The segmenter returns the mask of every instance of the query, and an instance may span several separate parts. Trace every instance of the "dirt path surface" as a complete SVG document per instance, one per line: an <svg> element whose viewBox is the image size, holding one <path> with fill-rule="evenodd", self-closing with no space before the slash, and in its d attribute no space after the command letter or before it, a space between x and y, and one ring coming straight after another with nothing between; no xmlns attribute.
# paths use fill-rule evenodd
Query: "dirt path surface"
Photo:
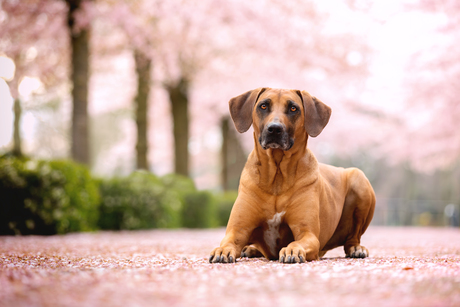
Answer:
<svg viewBox="0 0 460 307"><path fill-rule="evenodd" d="M365 259L346 259L342 249L331 250L322 260L303 264L283 264L262 259L239 259L236 264L208 264L207 257L212 248L218 245L224 234L224 230L162 230L127 232L108 232L46 237L0 237L0 306L229 306L431 306L460 306L460 229L434 228L381 228L371 227L363 237L363 243L370 251L372 257Z"/></svg>

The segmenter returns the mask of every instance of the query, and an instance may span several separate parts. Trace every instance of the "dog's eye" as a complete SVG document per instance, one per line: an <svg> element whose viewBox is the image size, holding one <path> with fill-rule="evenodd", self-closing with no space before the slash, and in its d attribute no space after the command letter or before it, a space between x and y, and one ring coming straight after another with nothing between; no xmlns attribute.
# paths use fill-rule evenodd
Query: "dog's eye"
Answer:
<svg viewBox="0 0 460 307"><path fill-rule="evenodd" d="M297 111L297 108L295 106L291 106L290 111L293 112Z"/></svg>
<svg viewBox="0 0 460 307"><path fill-rule="evenodd" d="M267 109L267 105L264 103L265 104L261 104L260 107L262 110L266 110Z"/></svg>

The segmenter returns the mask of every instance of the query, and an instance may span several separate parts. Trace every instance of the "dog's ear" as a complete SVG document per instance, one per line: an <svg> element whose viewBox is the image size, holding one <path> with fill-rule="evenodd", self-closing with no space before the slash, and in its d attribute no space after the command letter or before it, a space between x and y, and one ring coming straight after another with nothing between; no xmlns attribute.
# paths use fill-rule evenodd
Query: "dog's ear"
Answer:
<svg viewBox="0 0 460 307"><path fill-rule="evenodd" d="M331 108L325 104L315 97L311 96L308 92L304 91L297 91L303 102L304 109L305 115L305 130L311 137L315 137L319 135L327 124L330 118L331 114Z"/></svg>
<svg viewBox="0 0 460 307"><path fill-rule="evenodd" d="M241 133L245 132L249 129L253 122L252 115L253 108L258 98L267 88L257 88L257 89L249 91L243 94L233 98L229 102L229 107L231 116L237 131Z"/></svg>

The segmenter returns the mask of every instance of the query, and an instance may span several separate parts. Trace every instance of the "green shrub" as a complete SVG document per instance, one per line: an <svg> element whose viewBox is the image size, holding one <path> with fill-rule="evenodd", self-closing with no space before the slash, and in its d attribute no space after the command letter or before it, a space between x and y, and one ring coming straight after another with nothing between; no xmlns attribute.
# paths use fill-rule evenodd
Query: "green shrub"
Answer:
<svg viewBox="0 0 460 307"><path fill-rule="evenodd" d="M218 226L217 215L217 208L215 200L213 196L210 192L206 191L197 191L186 194L184 198L185 201L182 213L182 226L189 228L207 228L214 227Z"/></svg>
<svg viewBox="0 0 460 307"><path fill-rule="evenodd" d="M225 226L227 225L231 210L238 194L236 191L231 191L215 194L205 191L194 191L196 192L191 192L185 195L184 201L184 207L182 213L182 226L190 228L208 228L212 227Z"/></svg>
<svg viewBox="0 0 460 307"><path fill-rule="evenodd" d="M173 174L159 177L147 172L135 172L128 177L96 180L92 179L87 168L70 161L41 161L9 157L0 157L0 234L39 234L43 235L100 229L120 230L124 229L175 228L179 227L202 228L225 226L237 194L236 192L227 192L214 195L206 191L197 191L192 180L186 177Z"/></svg>
<svg viewBox="0 0 460 307"><path fill-rule="evenodd" d="M197 191L193 181L187 177L175 174L172 174L162 177L162 181L170 192L178 195L182 201L181 220L181 227L192 228L209 228L218 226L216 204L214 197L210 192L204 191Z"/></svg>
<svg viewBox="0 0 460 307"><path fill-rule="evenodd" d="M0 158L0 234L51 234L95 230L97 225L99 196L96 184L91 177L87 168L70 161L44 161L4 156Z"/></svg>
<svg viewBox="0 0 460 307"><path fill-rule="evenodd" d="M180 214L182 207L182 198L179 192L172 188L176 184L180 186L187 186L186 180L182 178L176 179L172 176L166 178L160 178L148 172L138 171L127 177L123 178L115 178L108 180L101 180L100 187L101 200L99 226L103 229L112 229L116 230L123 229L172 228L180 227ZM164 185L166 181L170 186Z"/></svg>
<svg viewBox="0 0 460 307"><path fill-rule="evenodd" d="M230 192L214 195L206 191L197 191L193 182L190 178L181 175L171 174L161 177L145 172L136 172L127 177L101 180L100 187L101 201L99 225L101 229L110 229L114 230L129 229L170 228L184 227L191 228L206 228L226 225L230 211L237 194L236 192Z"/></svg>
<svg viewBox="0 0 460 307"><path fill-rule="evenodd" d="M227 225L231 210L236 199L238 194L237 191L227 191L227 192L216 194L215 197L217 205L217 212L218 226L225 226Z"/></svg>
<svg viewBox="0 0 460 307"><path fill-rule="evenodd" d="M160 178L161 181L165 188L169 190L173 190L182 195L180 196L182 197L186 194L191 193L196 191L196 188L194 182L188 177L182 175L174 174L169 174Z"/></svg>

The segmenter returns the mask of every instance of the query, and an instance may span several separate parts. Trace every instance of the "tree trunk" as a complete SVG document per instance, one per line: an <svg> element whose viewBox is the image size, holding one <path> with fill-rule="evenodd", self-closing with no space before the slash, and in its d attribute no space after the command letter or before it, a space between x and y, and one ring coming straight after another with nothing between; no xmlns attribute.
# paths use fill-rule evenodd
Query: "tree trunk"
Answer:
<svg viewBox="0 0 460 307"><path fill-rule="evenodd" d="M175 149L175 173L187 176L189 175L189 153L188 149L189 129L188 104L188 88L189 84L187 80L182 77L177 84L166 86L169 94L172 109L173 121L173 129Z"/></svg>
<svg viewBox="0 0 460 307"><path fill-rule="evenodd" d="M68 16L68 23L71 39L71 81L73 85L72 92L73 108L71 134L71 150L72 158L77 162L89 165L89 146L88 123L88 114L87 110L88 104L88 91L89 69L89 43L90 31L88 27L77 32L74 28L75 21L74 14L81 6L82 0L66 0L69 7Z"/></svg>
<svg viewBox="0 0 460 307"><path fill-rule="evenodd" d="M221 181L223 190L238 190L240 176L246 162L247 158L236 132L228 116L221 121L222 137L221 162L222 164Z"/></svg>
<svg viewBox="0 0 460 307"><path fill-rule="evenodd" d="M137 169L142 169L149 170L147 155L148 151L148 144L147 131L148 123L147 119L148 109L148 100L150 88L150 74L151 60L141 52L134 50L134 56L136 67L137 78L138 82L137 93L135 100L136 108L137 140L136 148L137 154Z"/></svg>
<svg viewBox="0 0 460 307"><path fill-rule="evenodd" d="M13 155L18 157L22 156L21 140L20 131L20 123L21 115L22 111L19 98L15 98L17 99L14 99L14 120L13 141Z"/></svg>

